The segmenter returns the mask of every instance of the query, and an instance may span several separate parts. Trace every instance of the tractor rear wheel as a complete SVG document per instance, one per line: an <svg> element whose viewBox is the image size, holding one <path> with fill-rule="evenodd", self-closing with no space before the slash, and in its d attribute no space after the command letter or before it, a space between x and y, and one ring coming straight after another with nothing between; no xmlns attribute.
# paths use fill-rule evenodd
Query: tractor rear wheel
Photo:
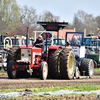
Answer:
<svg viewBox="0 0 100 100"><path fill-rule="evenodd" d="M41 62L39 70L40 79L45 80L47 79L48 73L48 67L47 62L43 61L44 62Z"/></svg>
<svg viewBox="0 0 100 100"><path fill-rule="evenodd" d="M49 73L48 73L50 78L59 78L60 76L60 66L59 65L60 63L58 59L59 59L59 53L60 53L62 49L60 48L56 50L51 50L49 55L48 58L48 66L49 70L48 68Z"/></svg>
<svg viewBox="0 0 100 100"><path fill-rule="evenodd" d="M83 76L85 73L85 76L90 76L88 77L92 78L94 72L94 68L93 61L92 59L83 59L81 63L80 70L80 74Z"/></svg>
<svg viewBox="0 0 100 100"><path fill-rule="evenodd" d="M75 57L74 53L72 49L64 48L61 52L59 58L60 56L60 69L61 77L65 79L73 79L74 78L75 70Z"/></svg>
<svg viewBox="0 0 100 100"><path fill-rule="evenodd" d="M15 67L15 62L12 60L10 60L7 67L7 73L10 79L15 79L17 75L17 71Z"/></svg>
<svg viewBox="0 0 100 100"><path fill-rule="evenodd" d="M7 59L7 63L11 60L17 61L16 60L20 59L20 48L18 47L13 47L8 51L7 52L8 54Z"/></svg>

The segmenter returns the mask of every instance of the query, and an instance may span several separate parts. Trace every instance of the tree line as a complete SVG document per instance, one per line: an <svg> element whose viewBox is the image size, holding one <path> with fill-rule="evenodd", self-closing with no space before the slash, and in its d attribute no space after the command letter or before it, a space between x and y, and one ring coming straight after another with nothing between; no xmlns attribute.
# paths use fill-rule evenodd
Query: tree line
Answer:
<svg viewBox="0 0 100 100"><path fill-rule="evenodd" d="M16 35L16 34L19 35L25 35L26 33L26 27L29 27L29 32L30 36L34 36L33 31L38 31L43 30L43 26L42 28L41 26L37 24L37 21L47 21L49 20L54 21L56 19L58 21L60 21L60 16L59 16L52 14L52 12L45 10L41 13L43 14L38 14L36 13L36 9L33 7L28 7L27 5L23 6L18 6L16 0L0 0L0 34L6 34L7 31L9 35L9 36ZM77 32L83 32L84 30L84 28L86 28L86 32L88 33L92 33L98 29L96 28L100 28L100 15L99 15L95 17L91 14L89 14L81 10L78 11L78 12L74 14L73 22L68 24L65 28L69 29L71 28L75 28Z"/></svg>

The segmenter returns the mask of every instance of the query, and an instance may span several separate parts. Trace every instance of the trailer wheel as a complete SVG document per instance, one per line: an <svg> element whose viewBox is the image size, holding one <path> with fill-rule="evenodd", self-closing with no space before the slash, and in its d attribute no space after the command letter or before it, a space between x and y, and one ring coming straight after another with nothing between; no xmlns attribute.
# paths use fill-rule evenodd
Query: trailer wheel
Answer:
<svg viewBox="0 0 100 100"><path fill-rule="evenodd" d="M10 60L7 67L7 73L9 78L11 79L15 79L17 75L17 71L15 67L15 62L12 60Z"/></svg>
<svg viewBox="0 0 100 100"><path fill-rule="evenodd" d="M44 61L42 62L41 62L39 70L40 79L45 80L47 79L48 73L48 66L46 62Z"/></svg>
<svg viewBox="0 0 100 100"><path fill-rule="evenodd" d="M74 53L72 49L70 49L66 48L62 50L60 54L60 67L61 77L65 79L73 79L74 78L75 70L75 57Z"/></svg>
<svg viewBox="0 0 100 100"><path fill-rule="evenodd" d="M85 74L85 76L89 76L91 79L93 77L94 69L93 60L91 59L83 59L81 63L80 70L81 75L83 76ZM84 71L85 73L83 73Z"/></svg>
<svg viewBox="0 0 100 100"><path fill-rule="evenodd" d="M62 49L60 48L56 49L58 50L51 50L49 55L48 58L48 66L49 70L48 71L50 72L48 73L50 78L59 78L60 76L60 67L59 54L60 53Z"/></svg>

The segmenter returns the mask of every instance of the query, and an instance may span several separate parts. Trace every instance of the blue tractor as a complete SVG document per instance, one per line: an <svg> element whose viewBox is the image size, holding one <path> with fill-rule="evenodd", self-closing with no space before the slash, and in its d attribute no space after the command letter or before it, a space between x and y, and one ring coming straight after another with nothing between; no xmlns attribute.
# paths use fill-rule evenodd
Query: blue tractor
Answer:
<svg viewBox="0 0 100 100"><path fill-rule="evenodd" d="M96 48L97 50L100 46L100 39L99 38L94 36L89 36L91 37L85 37L84 40L84 44L86 48L93 48L96 52Z"/></svg>
<svg viewBox="0 0 100 100"><path fill-rule="evenodd" d="M74 69L74 74L76 78L79 78L81 76L89 76L91 78L93 75L94 70L93 61L92 59L88 59L84 56L86 56L86 52L85 47L83 43L84 41L83 42L84 38L84 32L66 32L65 42L68 41L70 42L70 46L72 47L68 48L70 47L63 49L60 53L60 57L59 55L60 59L60 68L63 69L63 75L64 77L66 72L67 74L68 69L70 73L68 74L73 75L72 69L73 71ZM66 61L69 57L70 59L67 61ZM65 68L63 67L65 64L66 66ZM74 50L74 55L73 53ZM75 64L74 62L75 60Z"/></svg>
<svg viewBox="0 0 100 100"><path fill-rule="evenodd" d="M92 36L90 37L85 37L84 40L84 44L87 50L87 58L93 59L94 64L94 68L99 67L100 67L100 39L97 37Z"/></svg>

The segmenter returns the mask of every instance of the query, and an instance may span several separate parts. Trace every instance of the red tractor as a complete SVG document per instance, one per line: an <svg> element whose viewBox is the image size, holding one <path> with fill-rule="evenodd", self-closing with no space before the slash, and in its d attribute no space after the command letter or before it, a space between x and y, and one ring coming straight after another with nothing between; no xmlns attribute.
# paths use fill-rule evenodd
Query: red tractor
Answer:
<svg viewBox="0 0 100 100"><path fill-rule="evenodd" d="M41 60L42 54L42 50L41 48L33 47L31 46L33 45L28 45L28 40L29 42L28 37L28 30L27 32L27 38L26 45L23 45L19 47L13 47L8 51L7 64L7 73L9 77L9 78L13 79L23 76L21 75L26 75L27 77L34 72L33 69L39 70L39 74L41 79L46 79L48 74L48 66L47 62L42 59Z"/></svg>
<svg viewBox="0 0 100 100"><path fill-rule="evenodd" d="M7 60L7 73L9 78L13 79L23 76L21 75L25 75L29 76L30 73L31 75L34 74L35 69L36 70L38 70L40 78L45 80L47 78L48 74L48 63L46 63L50 60L49 59L53 60L49 57L53 57L49 55L52 55L52 52L57 51L56 53L60 51L62 47L60 46L51 46L49 51L48 52L48 58L47 55L47 50L46 53L46 59L41 59L43 54L42 53L43 50L41 48L33 47L29 45L28 44L28 28L27 30L27 36L26 34L27 40L26 45L25 45L18 47L14 47L10 49L12 50L9 50ZM62 28L65 27L66 24L69 24L67 23L60 23L54 22L51 24L55 26L53 26L49 25L48 27L49 29L53 28L57 29L55 30L58 31L62 26ZM47 22L46 24L47 26L49 22ZM49 61L49 65L51 65L50 63ZM51 78L51 74L49 75ZM54 29L52 30L55 31ZM57 25L59 24L59 26ZM49 71L51 72L51 70Z"/></svg>

